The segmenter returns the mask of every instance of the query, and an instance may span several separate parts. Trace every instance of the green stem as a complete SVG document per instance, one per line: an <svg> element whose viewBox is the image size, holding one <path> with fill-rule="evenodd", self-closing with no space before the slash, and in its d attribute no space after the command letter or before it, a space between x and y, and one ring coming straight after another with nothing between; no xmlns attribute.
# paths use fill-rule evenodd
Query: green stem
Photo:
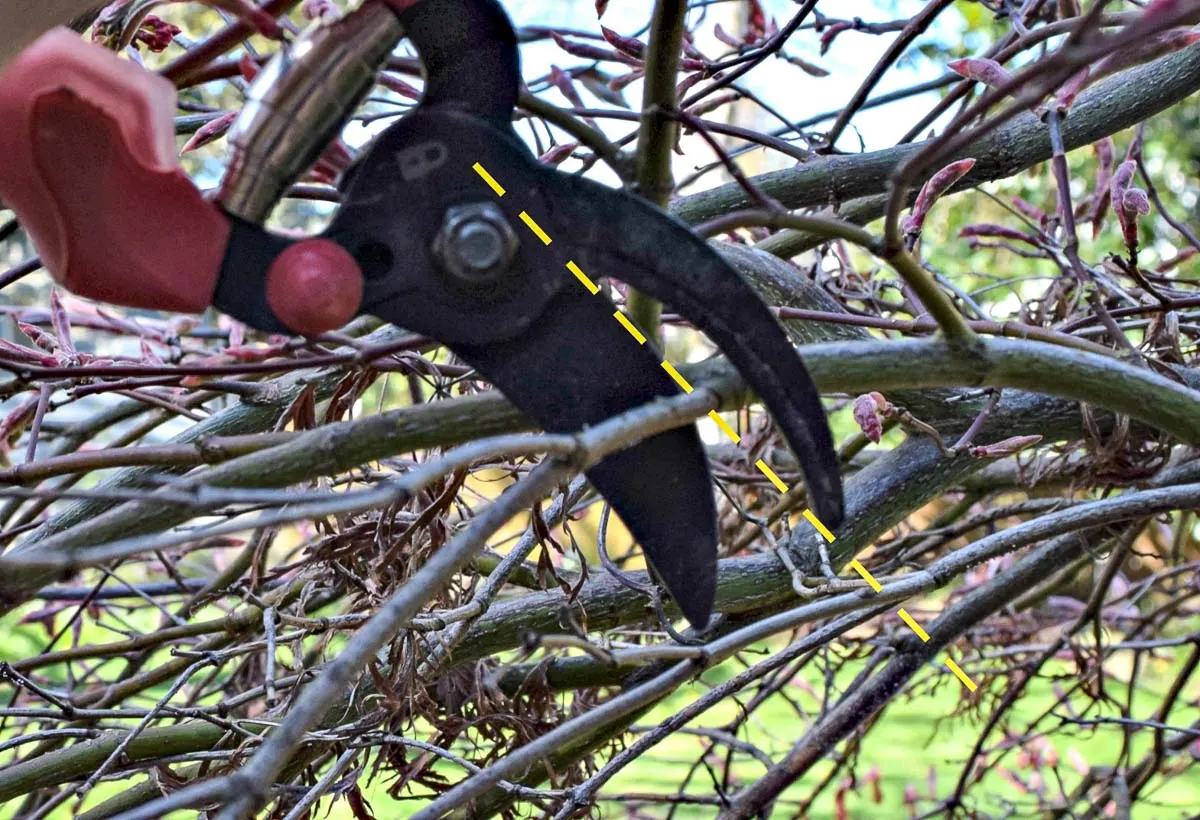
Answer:
<svg viewBox="0 0 1200 820"><path fill-rule="evenodd" d="M677 133L677 124L671 115L677 104L675 85L679 70L687 4L686 0L658 0L655 5L645 65L645 84L641 126L637 149L638 162L637 173L638 192L646 199L663 209L668 206L674 183L671 166L672 153ZM646 295L632 289L628 292L627 311L631 319L649 338L658 340L662 305Z"/></svg>

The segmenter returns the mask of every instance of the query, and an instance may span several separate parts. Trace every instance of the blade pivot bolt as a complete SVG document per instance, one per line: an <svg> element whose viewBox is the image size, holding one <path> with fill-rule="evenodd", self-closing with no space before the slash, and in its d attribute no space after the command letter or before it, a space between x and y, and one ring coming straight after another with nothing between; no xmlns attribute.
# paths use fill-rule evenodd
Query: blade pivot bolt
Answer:
<svg viewBox="0 0 1200 820"><path fill-rule="evenodd" d="M473 203L448 208L444 222L433 243L433 252L444 271L469 284L482 284L491 282L507 269L519 246L519 239L501 210L492 203Z"/></svg>

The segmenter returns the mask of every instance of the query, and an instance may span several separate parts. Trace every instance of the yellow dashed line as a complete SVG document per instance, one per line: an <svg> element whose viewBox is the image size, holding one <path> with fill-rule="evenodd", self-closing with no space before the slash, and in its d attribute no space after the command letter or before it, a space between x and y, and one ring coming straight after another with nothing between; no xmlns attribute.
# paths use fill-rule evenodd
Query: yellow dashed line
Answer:
<svg viewBox="0 0 1200 820"><path fill-rule="evenodd" d="M944 662L945 664L971 692L976 691L977 686L973 681L959 666L952 658L947 657Z"/></svg>
<svg viewBox="0 0 1200 820"><path fill-rule="evenodd" d="M593 296L599 292L599 288L578 266L574 261L569 261L565 264L568 269Z"/></svg>
<svg viewBox="0 0 1200 820"><path fill-rule="evenodd" d="M473 166L473 170L486 182L497 195L501 197L505 195L506 191L488 171L477 161Z"/></svg>
<svg viewBox="0 0 1200 820"><path fill-rule="evenodd" d="M686 393L691 393L694 389L680 373L675 368L668 360L662 360L661 365L664 369Z"/></svg>
<svg viewBox="0 0 1200 820"><path fill-rule="evenodd" d="M740 443L740 437L732 427L714 410L710 410L708 415L726 435L736 443Z"/></svg>
<svg viewBox="0 0 1200 820"><path fill-rule="evenodd" d="M755 462L758 468L771 482L781 493L786 492L788 488L773 470L761 459Z"/></svg>
<svg viewBox="0 0 1200 820"><path fill-rule="evenodd" d="M866 568L856 559L850 562L849 566L857 572L872 588L876 592L881 592L882 586Z"/></svg>
<svg viewBox="0 0 1200 820"><path fill-rule="evenodd" d="M834 535L816 516L811 510L805 509L802 516L824 537L826 541L832 543L835 539Z"/></svg>
<svg viewBox="0 0 1200 820"><path fill-rule="evenodd" d="M568 261L565 266L592 295L599 293L599 288L579 267L574 261ZM976 691L977 686L952 658L947 657L944 663L970 692ZM925 643L931 638L918 622L903 608L898 608L898 615L904 622ZM639 344L645 344L647 339L619 309L613 316ZM757 468L766 476L779 492L786 493L789 488L763 460L759 459L756 463ZM523 210L519 216L528 228L546 245L550 245L553 239ZM803 516L820 534L828 543L835 540L834 534L809 510L804 510ZM877 594L883 587L858 560L854 559L848 565L862 577ZM710 410L708 415L728 437L736 443L740 443L741 438L731 426L714 410ZM505 190L478 161L473 168L498 196L505 196ZM661 366L687 394L693 392L693 388L669 361L663 360Z"/></svg>
<svg viewBox="0 0 1200 820"><path fill-rule="evenodd" d="M618 309L614 314L614 318L627 330L640 345L645 343L647 339L631 321Z"/></svg>
<svg viewBox="0 0 1200 820"><path fill-rule="evenodd" d="M930 637L920 624L902 607L897 611L900 617L918 636L924 642L928 642Z"/></svg>
<svg viewBox="0 0 1200 820"><path fill-rule="evenodd" d="M519 215L520 218L533 233L546 245L550 245L552 241L551 239L526 211L522 211Z"/></svg>

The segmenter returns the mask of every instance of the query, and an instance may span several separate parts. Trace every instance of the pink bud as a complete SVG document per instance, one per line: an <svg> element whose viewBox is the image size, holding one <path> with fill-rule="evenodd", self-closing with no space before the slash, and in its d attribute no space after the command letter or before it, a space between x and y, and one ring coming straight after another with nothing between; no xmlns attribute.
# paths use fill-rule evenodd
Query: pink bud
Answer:
<svg viewBox="0 0 1200 820"><path fill-rule="evenodd" d="M615 47L618 51L622 52L633 58L640 60L644 57L645 49L645 43L636 38L622 35L602 25L601 30L605 40Z"/></svg>
<svg viewBox="0 0 1200 820"><path fill-rule="evenodd" d="M45 332L36 326L17 319L18 328L26 336L39 348L47 352L52 353L57 352L60 347L58 340L52 335Z"/></svg>
<svg viewBox="0 0 1200 820"><path fill-rule="evenodd" d="M881 408L876 398L877 394L869 393L858 396L853 403L852 416L864 434L871 442L878 443L881 439L883 430L879 412Z"/></svg>
<svg viewBox="0 0 1200 820"><path fill-rule="evenodd" d="M621 52L597 47L590 44L567 40L556 32L550 32L550 36L560 48L571 55L591 60L602 61L614 61L623 62L627 64L640 65L640 61L636 60Z"/></svg>
<svg viewBox="0 0 1200 820"><path fill-rule="evenodd" d="M40 397L36 395L38 391L34 391L36 396L23 402L9 412L0 422L0 453L7 451L11 442L14 442L33 419L40 401Z"/></svg>
<svg viewBox="0 0 1200 820"><path fill-rule="evenodd" d="M939 197L945 193L957 182L970 171L977 161L972 158L967 158L947 165L932 176L922 187L915 202L911 215L904 222L902 227L906 235L919 234L929 210Z"/></svg>
<svg viewBox="0 0 1200 820"><path fill-rule="evenodd" d="M987 445L971 447L970 454L977 457L996 458L1007 457L1041 441L1043 437L1039 435L1025 435L1012 437Z"/></svg>
<svg viewBox="0 0 1200 820"><path fill-rule="evenodd" d="M1127 210L1143 215L1149 214L1150 210L1150 201L1146 192L1140 188L1132 186L1125 191L1122 201L1122 207Z"/></svg>
<svg viewBox="0 0 1200 820"><path fill-rule="evenodd" d="M235 121L239 113L238 111L230 111L222 114L202 125L188 140L180 150L181 155L187 153L218 139L226 133Z"/></svg>
<svg viewBox="0 0 1200 820"><path fill-rule="evenodd" d="M1017 241L1039 247L1041 247L1036 237L1006 226L988 223L979 223L966 226L959 233L960 238L975 238L979 237L1005 239Z"/></svg>
<svg viewBox="0 0 1200 820"><path fill-rule="evenodd" d="M572 153L578 146L577 142L565 143L553 147L539 157L539 161L545 164L556 167L570 157Z"/></svg>
<svg viewBox="0 0 1200 820"><path fill-rule="evenodd" d="M65 353L69 356L76 356L76 351L72 338L72 331L69 318L62 304L58 289L52 288L50 296L50 313L55 335Z"/></svg>
<svg viewBox="0 0 1200 820"><path fill-rule="evenodd" d="M10 362L17 362L50 367L57 366L58 361L55 357L46 355L26 346L14 344L0 337L0 356Z"/></svg>
<svg viewBox="0 0 1200 820"><path fill-rule="evenodd" d="M1018 196L1014 196L1011 201L1014 207L1022 214L1038 223L1042 228L1049 224L1049 216L1045 211L1022 198Z"/></svg>
<svg viewBox="0 0 1200 820"><path fill-rule="evenodd" d="M638 68L625 75L619 77L615 77L609 81L609 88L616 92L619 92L632 83L644 77L645 73L643 68Z"/></svg>
<svg viewBox="0 0 1200 820"><path fill-rule="evenodd" d="M995 60L984 58L966 58L952 61L947 64L950 69L967 79L983 83L996 89L1012 81L1012 75Z"/></svg>
<svg viewBox="0 0 1200 820"><path fill-rule="evenodd" d="M151 52L159 53L165 50L182 31L179 27L169 23L154 15L147 15L141 24L134 38L134 42L144 44Z"/></svg>
<svg viewBox="0 0 1200 820"><path fill-rule="evenodd" d="M398 76L390 72L380 72L378 79L379 83L392 92L405 99L420 100L421 96L421 92Z"/></svg>
<svg viewBox="0 0 1200 820"><path fill-rule="evenodd" d="M140 339L140 346L142 363L154 366L164 365L164 363L160 356L154 351L145 339Z"/></svg>
<svg viewBox="0 0 1200 820"><path fill-rule="evenodd" d="M567 100L576 108L583 108L584 104L579 94L575 88L573 81L569 73L565 72L557 66L551 65L551 79L554 84Z"/></svg>
<svg viewBox="0 0 1200 820"><path fill-rule="evenodd" d="M694 72L685 77L676 87L676 93L677 99L681 99L685 96L687 92L699 82L705 78L704 72Z"/></svg>
<svg viewBox="0 0 1200 820"><path fill-rule="evenodd" d="M1111 202L1118 204L1123 202L1125 192L1129 187L1136 169L1136 165L1133 161L1127 160L1119 165L1112 176L1109 186Z"/></svg>
<svg viewBox="0 0 1200 820"><path fill-rule="evenodd" d="M742 42L725 31L719 22L714 25L714 35L717 40L733 48L741 48Z"/></svg>
<svg viewBox="0 0 1200 820"><path fill-rule="evenodd" d="M242 56L239 60L239 71L243 79L248 82L252 82L260 72L260 68L254 56L247 53Z"/></svg>
<svg viewBox="0 0 1200 820"><path fill-rule="evenodd" d="M819 54L824 57L834 40L841 32L855 28L852 23L843 21L828 26L822 34L820 38L820 45Z"/></svg>

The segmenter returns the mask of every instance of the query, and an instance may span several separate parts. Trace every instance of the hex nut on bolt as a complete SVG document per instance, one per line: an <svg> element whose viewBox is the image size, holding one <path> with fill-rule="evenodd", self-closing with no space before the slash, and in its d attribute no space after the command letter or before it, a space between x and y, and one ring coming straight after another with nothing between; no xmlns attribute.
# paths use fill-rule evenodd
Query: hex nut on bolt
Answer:
<svg viewBox="0 0 1200 820"><path fill-rule="evenodd" d="M507 269L519 246L518 237L500 209L491 203L473 203L448 208L443 224L434 240L432 249L443 270L461 280L473 284L482 284L492 281Z"/></svg>

